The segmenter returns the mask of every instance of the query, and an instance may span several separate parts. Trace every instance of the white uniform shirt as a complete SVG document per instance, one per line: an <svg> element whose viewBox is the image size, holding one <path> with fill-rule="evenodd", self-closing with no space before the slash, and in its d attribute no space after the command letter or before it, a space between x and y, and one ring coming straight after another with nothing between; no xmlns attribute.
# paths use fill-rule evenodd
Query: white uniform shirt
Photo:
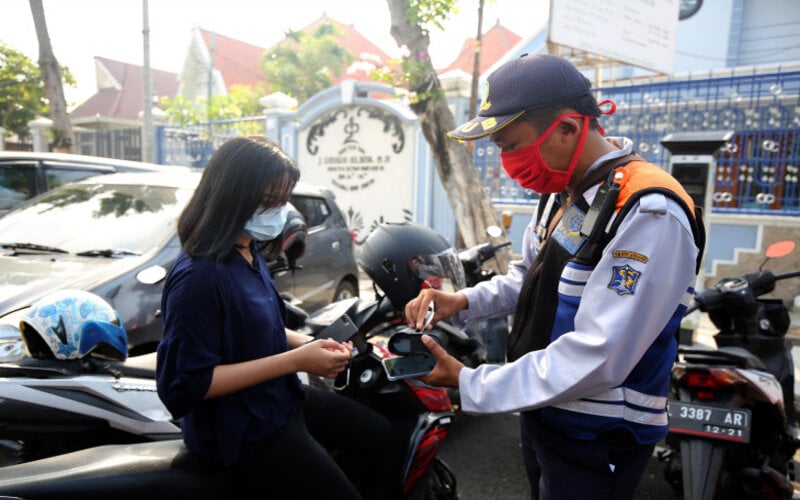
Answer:
<svg viewBox="0 0 800 500"><path fill-rule="evenodd" d="M528 410L591 396L620 385L665 326L679 302L688 303L690 299L687 289L694 285L697 250L687 216L676 202L661 194L648 194L640 199L620 225L614 238L608 245L586 285L581 303L575 317L575 330L562 335L545 349L530 352L513 362L502 365L485 364L473 369L465 367L460 373L459 386L462 410L469 413L492 413ZM507 274L464 291L470 306L460 313L458 319L462 322L493 315L513 313L525 274L538 251L534 216L525 231L523 242L523 260L513 262ZM614 263L620 262L611 255L611 249L624 249L647 257L634 294L622 300L607 288ZM624 149L599 158L589 169L631 151L631 141L624 139ZM597 190L596 186L585 193L586 201L591 204Z"/></svg>

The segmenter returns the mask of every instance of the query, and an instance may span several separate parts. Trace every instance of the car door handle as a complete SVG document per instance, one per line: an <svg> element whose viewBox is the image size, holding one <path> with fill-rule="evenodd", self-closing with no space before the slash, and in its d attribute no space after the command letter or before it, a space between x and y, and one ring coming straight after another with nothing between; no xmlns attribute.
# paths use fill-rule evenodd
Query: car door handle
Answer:
<svg viewBox="0 0 800 500"><path fill-rule="evenodd" d="M338 241L334 241L331 246L332 246L332 250L335 252L339 252L341 247L341 243Z"/></svg>

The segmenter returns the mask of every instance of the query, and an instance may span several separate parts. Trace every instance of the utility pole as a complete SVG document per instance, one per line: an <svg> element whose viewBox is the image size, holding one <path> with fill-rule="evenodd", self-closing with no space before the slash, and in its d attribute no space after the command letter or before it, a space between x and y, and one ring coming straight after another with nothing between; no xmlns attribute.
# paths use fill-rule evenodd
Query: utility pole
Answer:
<svg viewBox="0 0 800 500"><path fill-rule="evenodd" d="M210 123L211 109L211 103L213 95L214 79L214 70L215 48L215 33L213 30L210 34L209 53L210 51L208 74L207 97L207 112L206 121Z"/></svg>
<svg viewBox="0 0 800 500"><path fill-rule="evenodd" d="M148 0L142 0L143 12L143 26L142 30L143 38L143 94L142 98L143 114L142 137L142 160L146 162L154 162L153 149L154 137L153 112L153 97L152 80L150 60L149 23Z"/></svg>
<svg viewBox="0 0 800 500"><path fill-rule="evenodd" d="M475 41L473 67L470 98L469 105L469 115L470 119L477 115L477 98L480 75L480 57L482 46L482 27L484 4L484 0L479 0L478 9L478 22L477 33Z"/></svg>

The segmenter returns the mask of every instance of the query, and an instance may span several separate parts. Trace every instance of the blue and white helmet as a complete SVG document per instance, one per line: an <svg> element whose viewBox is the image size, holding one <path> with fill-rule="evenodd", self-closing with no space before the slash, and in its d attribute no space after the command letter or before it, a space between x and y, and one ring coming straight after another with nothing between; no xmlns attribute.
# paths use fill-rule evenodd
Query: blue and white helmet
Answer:
<svg viewBox="0 0 800 500"><path fill-rule="evenodd" d="M48 294L34 302L19 324L22 336L31 357L42 359L54 358L62 360L76 359L91 355L113 360L126 360L128 351L127 336L118 313L104 299L93 293L81 290L62 290Z"/></svg>

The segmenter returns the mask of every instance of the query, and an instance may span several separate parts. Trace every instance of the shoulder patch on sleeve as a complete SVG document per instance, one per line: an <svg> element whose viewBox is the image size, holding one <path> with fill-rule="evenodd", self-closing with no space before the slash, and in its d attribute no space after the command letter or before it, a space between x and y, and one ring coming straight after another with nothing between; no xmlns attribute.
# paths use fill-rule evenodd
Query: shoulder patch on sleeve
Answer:
<svg viewBox="0 0 800 500"><path fill-rule="evenodd" d="M636 270L627 264L623 266L613 266L612 271L612 276L607 286L610 289L614 291L619 295L634 294L637 282L641 275L641 272Z"/></svg>

